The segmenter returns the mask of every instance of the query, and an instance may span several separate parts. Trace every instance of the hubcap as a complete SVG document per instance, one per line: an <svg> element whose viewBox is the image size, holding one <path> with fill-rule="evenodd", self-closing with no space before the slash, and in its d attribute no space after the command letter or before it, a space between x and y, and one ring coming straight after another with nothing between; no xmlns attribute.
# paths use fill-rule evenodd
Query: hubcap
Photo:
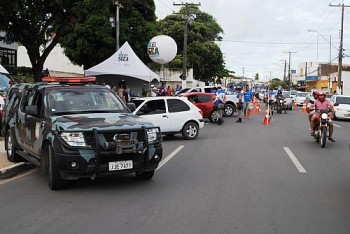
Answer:
<svg viewBox="0 0 350 234"><path fill-rule="evenodd" d="M228 105L225 109L226 116L227 115L231 115L233 112L233 108L229 106Z"/></svg>
<svg viewBox="0 0 350 234"><path fill-rule="evenodd" d="M191 125L187 128L187 131L186 132L189 137L191 137L191 138L196 136L197 132L197 128L195 126Z"/></svg>

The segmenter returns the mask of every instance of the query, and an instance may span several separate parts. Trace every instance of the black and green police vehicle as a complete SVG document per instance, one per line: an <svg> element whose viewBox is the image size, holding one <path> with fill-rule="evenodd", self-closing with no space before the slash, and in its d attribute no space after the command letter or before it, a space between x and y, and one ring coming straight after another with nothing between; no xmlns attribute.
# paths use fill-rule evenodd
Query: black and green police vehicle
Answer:
<svg viewBox="0 0 350 234"><path fill-rule="evenodd" d="M151 179L162 157L161 130L140 117L131 114L129 108L109 89L103 86L93 84L95 77L65 78L45 77L41 83L15 85L13 89L19 88L15 96L10 90L3 118L3 132L5 136L5 148L7 152L8 159L13 162L27 160L35 165L40 166L48 177L49 187L54 190L63 188L68 180L73 180L85 177L95 178L99 176L129 173L136 173L136 176L142 179Z"/></svg>

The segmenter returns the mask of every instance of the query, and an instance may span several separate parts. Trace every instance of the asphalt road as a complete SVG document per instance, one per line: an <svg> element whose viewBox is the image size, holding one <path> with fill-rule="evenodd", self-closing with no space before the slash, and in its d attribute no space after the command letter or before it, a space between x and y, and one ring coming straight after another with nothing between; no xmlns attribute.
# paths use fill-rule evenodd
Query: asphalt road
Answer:
<svg viewBox="0 0 350 234"><path fill-rule="evenodd" d="M261 125L262 114L240 124L235 123L236 118L227 118L222 126L207 124L196 141L185 141L179 136L164 140L164 155L174 156L163 160L167 162L157 171L152 181L139 181L132 175L104 178L100 178L94 181L88 179L76 181L61 191L50 191L44 178L39 172L34 170L29 174L0 185L0 217L1 233L245 233L350 233L350 152L348 147L350 122L338 121L334 136L336 143L327 142L326 148L322 149L309 135L306 116L299 111L292 111L287 114L275 115L273 126ZM171 153L177 150L176 154Z"/></svg>

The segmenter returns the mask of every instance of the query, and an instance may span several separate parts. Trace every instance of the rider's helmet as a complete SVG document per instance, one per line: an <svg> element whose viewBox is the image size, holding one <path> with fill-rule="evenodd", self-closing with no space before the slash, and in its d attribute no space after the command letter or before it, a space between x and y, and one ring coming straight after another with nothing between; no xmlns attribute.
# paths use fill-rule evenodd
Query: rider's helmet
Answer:
<svg viewBox="0 0 350 234"><path fill-rule="evenodd" d="M326 95L323 91L319 91L321 92L318 92L318 100L322 102L325 100Z"/></svg>
<svg viewBox="0 0 350 234"><path fill-rule="evenodd" d="M282 90L280 89L279 88L277 94L281 95L282 94Z"/></svg>
<svg viewBox="0 0 350 234"><path fill-rule="evenodd" d="M317 99L319 92L318 90L314 90L312 93L312 96L316 99Z"/></svg>

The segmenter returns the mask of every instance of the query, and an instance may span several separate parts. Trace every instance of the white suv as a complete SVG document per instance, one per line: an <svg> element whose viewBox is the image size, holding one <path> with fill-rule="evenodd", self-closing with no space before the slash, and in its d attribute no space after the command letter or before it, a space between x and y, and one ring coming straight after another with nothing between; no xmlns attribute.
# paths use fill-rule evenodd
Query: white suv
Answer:
<svg viewBox="0 0 350 234"><path fill-rule="evenodd" d="M202 114L202 111L184 97L166 97L161 96L159 97L148 97L135 99L131 102L135 103L136 108L133 112L133 114L140 116L146 119L155 125L160 127L162 134L168 136L172 136L178 133L182 133L184 138L190 140L196 139L199 133L199 129L204 127L204 122Z"/></svg>

